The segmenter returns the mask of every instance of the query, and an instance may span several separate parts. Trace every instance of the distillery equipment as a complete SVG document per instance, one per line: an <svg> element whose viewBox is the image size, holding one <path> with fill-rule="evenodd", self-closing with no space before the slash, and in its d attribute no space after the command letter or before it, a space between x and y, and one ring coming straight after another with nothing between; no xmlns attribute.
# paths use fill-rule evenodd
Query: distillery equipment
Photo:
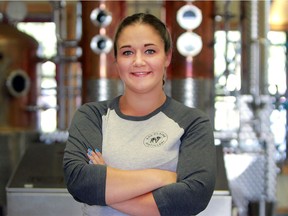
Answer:
<svg viewBox="0 0 288 216"><path fill-rule="evenodd" d="M39 45L35 39L20 31L12 25L0 23L1 32L0 33L0 78L1 94L0 101L1 105L0 110L0 127L11 128L15 128L29 130L35 130L37 127L37 114L34 112L29 112L27 107L33 105L35 106L37 102L37 85L36 68L38 61L36 53Z"/></svg>
<svg viewBox="0 0 288 216"><path fill-rule="evenodd" d="M2 209L6 202L5 187L9 177L12 173L24 152L26 147L27 141L35 138L35 132L38 124L37 113L29 111L28 107L36 105L38 92L37 87L36 67L38 59L36 55L38 44L36 40L28 35L20 31L15 27L8 24L0 23L0 89L0 147L0 171L1 175L0 182L0 207Z"/></svg>

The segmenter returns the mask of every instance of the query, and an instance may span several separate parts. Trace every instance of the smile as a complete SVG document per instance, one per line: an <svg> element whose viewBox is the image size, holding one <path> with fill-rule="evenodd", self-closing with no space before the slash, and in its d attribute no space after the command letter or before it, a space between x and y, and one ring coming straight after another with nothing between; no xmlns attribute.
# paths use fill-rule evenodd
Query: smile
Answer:
<svg viewBox="0 0 288 216"><path fill-rule="evenodd" d="M132 75L137 76L145 76L151 73L152 72L132 72Z"/></svg>

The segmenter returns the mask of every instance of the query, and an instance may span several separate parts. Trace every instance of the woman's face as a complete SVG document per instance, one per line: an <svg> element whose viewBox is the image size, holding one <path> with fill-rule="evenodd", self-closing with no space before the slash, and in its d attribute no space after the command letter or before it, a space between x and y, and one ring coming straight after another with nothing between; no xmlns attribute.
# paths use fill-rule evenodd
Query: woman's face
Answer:
<svg viewBox="0 0 288 216"><path fill-rule="evenodd" d="M140 24L138 23L133 25L128 26L123 29L118 39L117 46L117 65L120 77L125 84L125 90L137 93L146 93L161 90L162 92L163 84L163 77L171 59L171 51L167 55L164 50L164 42L154 28L146 24Z"/></svg>

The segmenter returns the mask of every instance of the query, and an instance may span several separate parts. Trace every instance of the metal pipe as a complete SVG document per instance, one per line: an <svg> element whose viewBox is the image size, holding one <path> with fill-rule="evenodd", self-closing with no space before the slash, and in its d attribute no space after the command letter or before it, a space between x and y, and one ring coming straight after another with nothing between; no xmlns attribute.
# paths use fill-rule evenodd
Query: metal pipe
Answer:
<svg viewBox="0 0 288 216"><path fill-rule="evenodd" d="M259 35L259 52L260 50L259 69L260 72L259 77L259 88L260 94L264 95L268 95L268 66L269 46L269 41L267 37L269 30L269 19L270 5L270 1L260 1L258 2L259 20L259 25L258 29Z"/></svg>
<svg viewBox="0 0 288 216"><path fill-rule="evenodd" d="M54 59L54 62L58 65L57 70L58 92L57 99L59 105L58 114L58 123L57 128L61 130L65 130L67 129L73 114L78 105L77 100L77 95L75 98L74 92L77 92L78 86L75 86L74 83L79 83L73 79L79 79L79 77L73 75L77 67L73 67L73 65L79 63L78 59L82 54L77 53L78 49L79 51L78 43L82 36L82 7L81 2L76 1L71 3L65 0L62 0L57 2L52 2L54 15L54 21L56 26L57 46L57 55Z"/></svg>
<svg viewBox="0 0 288 216"><path fill-rule="evenodd" d="M259 23L258 16L258 1L256 0L252 0L247 3L248 8L247 13L248 11L248 20L249 18L248 25L248 32L250 41L249 56L249 67L250 81L249 92L258 103L257 98L259 98L260 93L259 86L259 52L258 31L258 21Z"/></svg>

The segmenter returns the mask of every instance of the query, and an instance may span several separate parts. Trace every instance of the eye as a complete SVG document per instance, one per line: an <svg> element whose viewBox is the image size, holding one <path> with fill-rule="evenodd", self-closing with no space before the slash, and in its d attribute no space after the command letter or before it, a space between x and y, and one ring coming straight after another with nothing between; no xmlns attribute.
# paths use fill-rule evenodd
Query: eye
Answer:
<svg viewBox="0 0 288 216"><path fill-rule="evenodd" d="M153 49L149 49L145 51L146 54L150 54L150 55L155 53L156 51Z"/></svg>
<svg viewBox="0 0 288 216"><path fill-rule="evenodd" d="M132 51L128 50L125 51L124 52L123 50L122 55L127 56L132 55L134 53Z"/></svg>

